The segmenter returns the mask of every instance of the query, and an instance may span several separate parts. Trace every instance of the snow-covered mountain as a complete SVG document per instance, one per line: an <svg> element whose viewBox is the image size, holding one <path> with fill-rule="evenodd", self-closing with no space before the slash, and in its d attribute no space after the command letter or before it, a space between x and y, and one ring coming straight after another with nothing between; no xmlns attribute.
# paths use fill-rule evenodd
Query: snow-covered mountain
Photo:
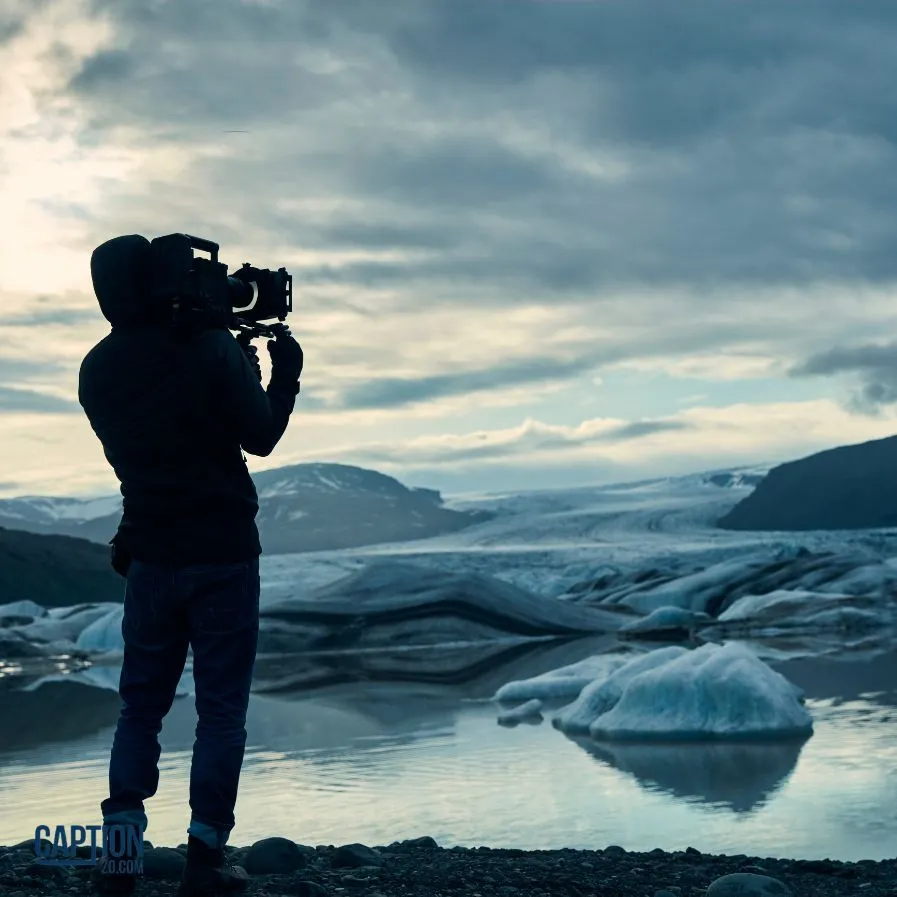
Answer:
<svg viewBox="0 0 897 897"><path fill-rule="evenodd" d="M258 521L264 552L271 554L352 547L388 542L413 540L456 531L484 518L484 514L447 509L437 490L408 488L393 478L375 471L346 465L321 463L278 468L254 475L260 506ZM115 495L86 500L73 498L34 496L0 500L0 527L36 533L74 536L105 544L113 537L121 517L121 496Z"/></svg>

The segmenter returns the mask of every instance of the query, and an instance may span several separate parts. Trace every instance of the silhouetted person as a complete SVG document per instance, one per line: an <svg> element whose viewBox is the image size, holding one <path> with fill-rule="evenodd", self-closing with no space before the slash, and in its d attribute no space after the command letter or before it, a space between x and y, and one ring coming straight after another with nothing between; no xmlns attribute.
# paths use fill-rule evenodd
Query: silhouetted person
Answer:
<svg viewBox="0 0 897 897"><path fill-rule="evenodd" d="M112 331L85 356L80 369L79 400L121 485L124 512L113 544L113 565L126 579L123 622L124 656L120 682L122 707L111 751L108 798L101 803L104 823L147 826L143 802L156 793L159 779L159 734L192 647L198 722L191 769L187 862L180 894L210 895L246 887L245 871L225 863L223 848L235 823L234 811L246 739L245 722L257 645L259 618L259 536L255 521L259 503L243 452L267 457L285 431L298 392L304 354L291 335L267 343L273 369L267 391L262 388L260 367L253 351L245 352L225 328L187 333L172 330L170 305L155 304L149 292L150 243L137 235L114 238L95 249L91 259L92 285ZM133 891L136 877L98 873L96 883L102 890Z"/></svg>

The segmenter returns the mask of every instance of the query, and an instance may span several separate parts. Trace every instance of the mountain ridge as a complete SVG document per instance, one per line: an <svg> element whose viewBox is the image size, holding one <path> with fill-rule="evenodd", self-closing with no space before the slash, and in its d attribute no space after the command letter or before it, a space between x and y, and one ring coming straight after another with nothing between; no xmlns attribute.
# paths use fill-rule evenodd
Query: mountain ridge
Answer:
<svg viewBox="0 0 897 897"><path fill-rule="evenodd" d="M717 527L731 530L784 531L843 530L889 528L897 526L897 435L885 438L835 447L773 467L754 490L717 521Z"/></svg>
<svg viewBox="0 0 897 897"><path fill-rule="evenodd" d="M446 509L439 490L408 487L396 479L378 471L342 464L318 462L290 465L253 474L259 498L257 521L264 553L275 554L347 548L420 539L457 531L487 518L484 513ZM121 496L110 495L87 499L46 496L26 496L0 500L0 527L44 535L69 536L107 545L117 529L121 515Z"/></svg>

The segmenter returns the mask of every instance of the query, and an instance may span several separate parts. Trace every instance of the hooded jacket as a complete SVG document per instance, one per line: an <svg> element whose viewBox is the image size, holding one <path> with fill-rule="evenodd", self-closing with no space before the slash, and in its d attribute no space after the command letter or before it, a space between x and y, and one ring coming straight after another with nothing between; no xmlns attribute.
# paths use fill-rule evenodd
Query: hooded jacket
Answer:
<svg viewBox="0 0 897 897"><path fill-rule="evenodd" d="M259 503L243 452L267 457L284 433L295 402L295 389L273 377L266 392L234 336L227 330L208 330L185 336L169 328L166 308L152 305L148 288L151 258L150 242L140 235L113 238L96 249L91 260L92 283L102 312L111 325L111 332L86 354L79 371L79 400L121 485L124 512L113 543L131 557L141 561L181 565L239 562L257 557L262 551L255 522Z"/></svg>

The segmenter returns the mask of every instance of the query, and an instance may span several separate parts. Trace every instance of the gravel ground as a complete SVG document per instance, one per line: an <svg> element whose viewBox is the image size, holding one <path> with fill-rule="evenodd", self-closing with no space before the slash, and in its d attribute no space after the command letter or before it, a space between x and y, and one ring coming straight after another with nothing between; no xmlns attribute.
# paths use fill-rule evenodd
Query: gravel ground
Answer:
<svg viewBox="0 0 897 897"><path fill-rule="evenodd" d="M248 847L230 849L233 860L246 867L252 877L246 894L254 897L353 895L360 897L437 897L462 894L466 897L575 897L694 897L708 893L708 886L732 872L746 875L714 884L709 894L722 897L761 895L765 897L845 897L852 894L867 897L897 897L897 860L848 862L825 860L796 860L703 854L691 848L680 852L631 853L615 846L593 851L573 850L533 851L492 849L439 848L430 837L374 848L358 845L305 847L283 838L269 838ZM0 891L5 897L92 894L89 868L37 865L32 841L0 850ZM176 848L146 847L143 878L136 893L141 897L174 897L184 862L185 845Z"/></svg>

